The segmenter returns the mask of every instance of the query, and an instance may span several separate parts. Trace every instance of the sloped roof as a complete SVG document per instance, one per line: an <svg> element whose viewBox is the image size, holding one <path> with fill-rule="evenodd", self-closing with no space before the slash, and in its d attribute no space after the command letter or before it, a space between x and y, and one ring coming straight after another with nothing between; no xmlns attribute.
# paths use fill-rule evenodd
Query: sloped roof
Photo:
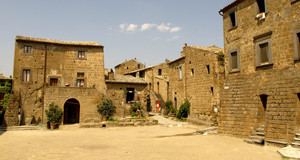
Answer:
<svg viewBox="0 0 300 160"><path fill-rule="evenodd" d="M134 77L129 75L114 75L114 79L112 80L106 80L106 83L127 83L142 84L146 84L148 83L144 80L146 79Z"/></svg>
<svg viewBox="0 0 300 160"><path fill-rule="evenodd" d="M115 66L116 67L120 66L122 64L132 61L134 61L139 64L143 64L135 59L137 58L135 58L127 61L125 61Z"/></svg>
<svg viewBox="0 0 300 160"><path fill-rule="evenodd" d="M243 1L244 0L236 0L234 1L223 8L218 12L223 12L223 13L230 9L232 7Z"/></svg>
<svg viewBox="0 0 300 160"><path fill-rule="evenodd" d="M102 47L104 46L96 42L91 42L75 41L62 41L50 39L36 38L32 37L16 36L16 41L24 41L39 42L46 43L57 44L66 45L83 46L93 46Z"/></svg>

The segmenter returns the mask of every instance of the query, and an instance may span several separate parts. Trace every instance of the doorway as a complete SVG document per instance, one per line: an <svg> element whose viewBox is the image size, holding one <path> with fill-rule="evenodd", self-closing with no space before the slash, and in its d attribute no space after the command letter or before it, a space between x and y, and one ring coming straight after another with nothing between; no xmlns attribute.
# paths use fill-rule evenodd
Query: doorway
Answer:
<svg viewBox="0 0 300 160"><path fill-rule="evenodd" d="M135 89L133 88L127 88L127 94L126 99L127 103L133 101L134 101L134 93Z"/></svg>
<svg viewBox="0 0 300 160"><path fill-rule="evenodd" d="M64 105L64 122L62 123L66 124L70 124L79 123L80 111L80 106L79 102L75 99L70 99L66 101Z"/></svg>
<svg viewBox="0 0 300 160"><path fill-rule="evenodd" d="M265 117L267 109L267 101L268 95L263 94L259 96L260 98L260 102L258 112L258 116L257 114L258 118L258 122L262 124L266 123L265 122L265 118L267 117Z"/></svg>

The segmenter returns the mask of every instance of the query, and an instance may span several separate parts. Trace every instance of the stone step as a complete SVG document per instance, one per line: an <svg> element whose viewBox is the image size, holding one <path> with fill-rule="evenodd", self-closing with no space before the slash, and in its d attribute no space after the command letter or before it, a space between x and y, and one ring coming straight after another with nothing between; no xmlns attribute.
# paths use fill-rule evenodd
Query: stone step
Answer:
<svg viewBox="0 0 300 160"><path fill-rule="evenodd" d="M297 133L295 134L296 138L300 138L300 133Z"/></svg>
<svg viewBox="0 0 300 160"><path fill-rule="evenodd" d="M256 131L259 132L264 132L264 128L256 128Z"/></svg>
<svg viewBox="0 0 300 160"><path fill-rule="evenodd" d="M264 139L244 139L244 143L245 142L252 144L258 144L263 145L264 141Z"/></svg>
<svg viewBox="0 0 300 160"><path fill-rule="evenodd" d="M288 146L289 143L284 141L276 140L266 140L267 144L269 145L273 145L281 147L285 147Z"/></svg>
<svg viewBox="0 0 300 160"><path fill-rule="evenodd" d="M300 148L300 143L293 142L291 145L292 145L292 147L296 148Z"/></svg>
<svg viewBox="0 0 300 160"><path fill-rule="evenodd" d="M300 138L296 138L296 136L293 140L293 142L300 143Z"/></svg>
<svg viewBox="0 0 300 160"><path fill-rule="evenodd" d="M258 132L255 131L251 132L251 135L264 136L265 136L265 133L263 132Z"/></svg>
<svg viewBox="0 0 300 160"><path fill-rule="evenodd" d="M15 126L11 127L0 127L0 131L17 131L32 130L39 130L43 127L35 126Z"/></svg>
<svg viewBox="0 0 300 160"><path fill-rule="evenodd" d="M260 141L263 141L264 139L264 137L258 136L249 136L248 139L251 139L256 140L256 139Z"/></svg>

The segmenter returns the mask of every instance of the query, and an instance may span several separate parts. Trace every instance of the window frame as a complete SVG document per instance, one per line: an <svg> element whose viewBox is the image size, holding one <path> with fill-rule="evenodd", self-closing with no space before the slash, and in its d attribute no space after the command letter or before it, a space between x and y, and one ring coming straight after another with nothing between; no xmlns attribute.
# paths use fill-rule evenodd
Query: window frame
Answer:
<svg viewBox="0 0 300 160"><path fill-rule="evenodd" d="M83 60L87 59L87 51L83 50L78 50L77 53L76 58L79 59L85 59ZM81 53L84 53L84 56L82 56L83 54Z"/></svg>
<svg viewBox="0 0 300 160"><path fill-rule="evenodd" d="M300 29L298 29L294 31L294 37L293 35L294 39L294 60L296 61L300 61Z"/></svg>
<svg viewBox="0 0 300 160"><path fill-rule="evenodd" d="M85 73L83 72L77 72L77 74L75 84L76 87L86 87L86 80ZM83 75L84 76L79 76L79 75Z"/></svg>
<svg viewBox="0 0 300 160"><path fill-rule="evenodd" d="M238 24L237 23L237 16L236 15L237 11L236 13L237 9L236 8L234 9L229 12L228 13L229 20L228 23L228 27L229 29L227 30L233 30L231 29L237 28ZM231 15L232 14L234 13L235 24L233 27L232 23L233 21Z"/></svg>
<svg viewBox="0 0 300 160"><path fill-rule="evenodd" d="M265 33L254 37L255 49L256 63L256 67L260 67L264 66L273 65L272 48L271 37L272 39L272 31ZM261 63L260 56L260 45L265 43L268 43L268 57L269 61L265 63Z"/></svg>
<svg viewBox="0 0 300 160"><path fill-rule="evenodd" d="M33 49L32 45L25 44L24 46L23 44L23 54L32 55L33 53ZM29 53L28 48L30 48L30 52Z"/></svg>
<svg viewBox="0 0 300 160"><path fill-rule="evenodd" d="M234 49L233 49L229 51L229 66L228 64L229 69L229 73L233 73L240 72L240 49L238 48ZM237 65L237 68L232 68L232 53L236 53L235 52L237 53L237 63L236 61Z"/></svg>
<svg viewBox="0 0 300 160"><path fill-rule="evenodd" d="M180 66L178 66L179 80L181 81L183 78L183 69L181 64Z"/></svg>
<svg viewBox="0 0 300 160"><path fill-rule="evenodd" d="M25 68L23 69L22 70L21 78L23 83L27 83L31 82L32 79L31 76L32 78L31 69ZM24 73L25 75L25 71L27 71L26 74L26 79L25 77Z"/></svg>

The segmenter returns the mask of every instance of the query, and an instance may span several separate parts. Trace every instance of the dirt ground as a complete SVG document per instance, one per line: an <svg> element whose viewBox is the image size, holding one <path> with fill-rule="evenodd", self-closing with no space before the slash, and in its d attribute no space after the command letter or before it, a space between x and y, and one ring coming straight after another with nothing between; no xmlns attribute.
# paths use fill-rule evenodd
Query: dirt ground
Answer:
<svg viewBox="0 0 300 160"><path fill-rule="evenodd" d="M269 146L260 146L244 143L242 139L227 136L217 135L192 135L188 134L196 131L195 127L176 127L170 128L162 126L153 126L149 127L100 128L87 129L72 127L65 127L61 130L10 131L0 133L0 160L38 160L51 159L66 160L70 159L75 160L94 160L99 159L104 160L108 159L112 160L125 159L136 159L151 160L155 159L164 160L162 159L181 160L185 159L194 160L272 160L283 159L276 151L280 148Z"/></svg>

